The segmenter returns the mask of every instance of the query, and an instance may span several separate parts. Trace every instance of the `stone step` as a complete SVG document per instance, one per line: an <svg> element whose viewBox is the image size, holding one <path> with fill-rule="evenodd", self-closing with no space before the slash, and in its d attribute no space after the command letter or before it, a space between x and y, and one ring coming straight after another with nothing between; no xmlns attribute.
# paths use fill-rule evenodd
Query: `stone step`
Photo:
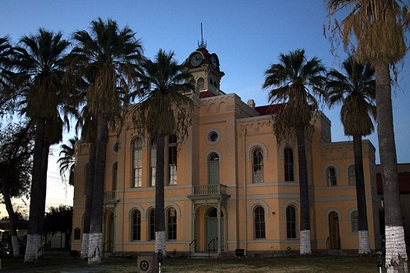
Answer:
<svg viewBox="0 0 410 273"><path fill-rule="evenodd" d="M214 259L218 258L222 256L220 253L210 252L212 253L204 252L194 252L196 253L191 253L190 258L197 259L201 259L214 258Z"/></svg>

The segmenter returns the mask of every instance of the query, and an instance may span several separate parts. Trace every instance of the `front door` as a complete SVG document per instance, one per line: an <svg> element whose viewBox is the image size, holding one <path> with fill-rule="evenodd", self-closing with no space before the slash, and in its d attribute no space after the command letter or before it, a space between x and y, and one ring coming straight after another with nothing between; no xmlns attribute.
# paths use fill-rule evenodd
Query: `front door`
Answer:
<svg viewBox="0 0 410 273"><path fill-rule="evenodd" d="M340 248L339 241L339 227L338 216L337 212L333 211L329 214L328 218L329 217L328 221L329 223L329 244L330 249L338 249Z"/></svg>
<svg viewBox="0 0 410 273"><path fill-rule="evenodd" d="M206 216L206 242L205 248L207 251L216 252L218 248L218 242L221 246L222 251L223 249L223 243L224 239L223 234L224 229L223 228L224 224L223 223L223 214L221 211L221 234L222 235L218 236L218 226L217 209L213 208L208 211L208 212Z"/></svg>

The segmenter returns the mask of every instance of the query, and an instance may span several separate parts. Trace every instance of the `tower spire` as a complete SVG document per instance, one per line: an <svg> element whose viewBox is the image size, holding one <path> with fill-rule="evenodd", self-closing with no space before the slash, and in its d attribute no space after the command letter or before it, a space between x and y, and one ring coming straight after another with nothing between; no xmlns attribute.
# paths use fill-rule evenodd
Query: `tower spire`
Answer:
<svg viewBox="0 0 410 273"><path fill-rule="evenodd" d="M198 49L206 49L207 44L204 40L203 35L203 31L202 22L201 25L201 39L202 40L198 41Z"/></svg>

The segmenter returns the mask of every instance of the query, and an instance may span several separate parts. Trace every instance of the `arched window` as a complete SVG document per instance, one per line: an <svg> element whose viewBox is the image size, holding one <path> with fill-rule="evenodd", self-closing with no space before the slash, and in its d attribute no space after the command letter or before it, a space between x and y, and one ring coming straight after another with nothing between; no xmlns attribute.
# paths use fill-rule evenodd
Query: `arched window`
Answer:
<svg viewBox="0 0 410 273"><path fill-rule="evenodd" d="M151 140L150 153L150 186L154 187L155 186L156 178L156 169L157 151L157 143L156 138L152 138Z"/></svg>
<svg viewBox="0 0 410 273"><path fill-rule="evenodd" d="M141 238L141 212L138 210L134 210L132 214L132 240L140 240Z"/></svg>
<svg viewBox="0 0 410 273"><path fill-rule="evenodd" d="M336 169L333 167L329 167L326 169L326 173L327 181L328 186L337 186L337 182Z"/></svg>
<svg viewBox="0 0 410 273"><path fill-rule="evenodd" d="M167 210L166 218L167 216L167 239L170 240L176 240L177 238L177 228L176 219L177 219L176 215L177 213L175 209L173 208L171 208Z"/></svg>
<svg viewBox="0 0 410 273"><path fill-rule="evenodd" d="M169 178L168 184L171 185L176 185L177 183L177 138L174 134L169 137L168 148L168 180Z"/></svg>
<svg viewBox="0 0 410 273"><path fill-rule="evenodd" d="M195 88L196 84L195 80L193 79L192 78L189 82L192 87Z"/></svg>
<svg viewBox="0 0 410 273"><path fill-rule="evenodd" d="M358 211L356 210L351 213L351 224L352 232L358 232Z"/></svg>
<svg viewBox="0 0 410 273"><path fill-rule="evenodd" d="M253 175L253 183L257 183L264 182L264 168L263 153L261 148L257 148L253 150L253 158L252 165Z"/></svg>
<svg viewBox="0 0 410 273"><path fill-rule="evenodd" d="M296 237L296 210L294 206L288 206L286 210L286 214L287 232L287 238L290 239L295 239Z"/></svg>
<svg viewBox="0 0 410 273"><path fill-rule="evenodd" d="M197 82L197 87L198 91L204 90L205 88L205 82L203 78L199 78Z"/></svg>
<svg viewBox="0 0 410 273"><path fill-rule="evenodd" d="M348 168L348 174L349 186L355 186L356 184L355 167L355 165L350 165Z"/></svg>
<svg viewBox="0 0 410 273"><path fill-rule="evenodd" d="M285 181L294 181L294 161L293 150L289 147L288 147L284 149L284 167Z"/></svg>
<svg viewBox="0 0 410 273"><path fill-rule="evenodd" d="M141 187L142 185L142 142L141 138L136 138L133 143L133 169L134 173L133 178L133 186L136 187Z"/></svg>
<svg viewBox="0 0 410 273"><path fill-rule="evenodd" d="M112 189L113 191L117 189L117 178L118 168L118 164L119 163L115 162L112 167Z"/></svg>
<svg viewBox="0 0 410 273"><path fill-rule="evenodd" d="M149 212L149 229L148 227L149 235L149 240L155 240L155 209L151 209Z"/></svg>
<svg viewBox="0 0 410 273"><path fill-rule="evenodd" d="M217 153L212 153L211 155L210 153L208 164L208 183L211 184L218 184L220 183L219 166L219 157Z"/></svg>
<svg viewBox="0 0 410 273"><path fill-rule="evenodd" d="M264 239L266 238L265 231L265 223L264 208L260 206L256 206L254 210L254 235L255 239Z"/></svg>

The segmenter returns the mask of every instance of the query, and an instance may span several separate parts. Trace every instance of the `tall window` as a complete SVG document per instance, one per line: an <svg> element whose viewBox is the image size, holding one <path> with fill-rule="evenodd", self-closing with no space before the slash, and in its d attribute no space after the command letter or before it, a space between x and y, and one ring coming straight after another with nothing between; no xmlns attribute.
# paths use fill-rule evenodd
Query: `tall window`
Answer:
<svg viewBox="0 0 410 273"><path fill-rule="evenodd" d="M156 178L156 169L157 151L157 145L156 138L152 138L151 140L150 155L150 186L154 187L155 186Z"/></svg>
<svg viewBox="0 0 410 273"><path fill-rule="evenodd" d="M176 214L176 210L173 208L171 208L167 210L167 239L170 240L176 240L177 236L177 231L176 218L177 220Z"/></svg>
<svg viewBox="0 0 410 273"><path fill-rule="evenodd" d="M190 86L196 86L196 83L194 79L191 79L189 83L192 85ZM198 91L198 90L197 89L197 91Z"/></svg>
<svg viewBox="0 0 410 273"><path fill-rule="evenodd" d="M149 213L149 240L155 240L155 209L151 209Z"/></svg>
<svg viewBox="0 0 410 273"><path fill-rule="evenodd" d="M133 186L136 187L141 187L142 185L142 142L141 138L136 138L133 143L133 168L134 172L133 181Z"/></svg>
<svg viewBox="0 0 410 273"><path fill-rule="evenodd" d="M169 137L168 150L168 173L169 185L176 185L177 183L177 138L174 134Z"/></svg>
<svg viewBox="0 0 410 273"><path fill-rule="evenodd" d="M356 210L351 213L351 222L352 232L358 232L358 211Z"/></svg>
<svg viewBox="0 0 410 273"><path fill-rule="evenodd" d="M261 148L257 148L253 150L253 183L259 183L264 181L264 168L263 153Z"/></svg>
<svg viewBox="0 0 410 273"><path fill-rule="evenodd" d="M203 78L199 78L197 82L197 87L198 91L204 90L205 88L205 82Z"/></svg>
<svg viewBox="0 0 410 273"><path fill-rule="evenodd" d="M254 225L255 239L265 239L265 222L264 211L263 207L259 206L257 206L254 210Z"/></svg>
<svg viewBox="0 0 410 273"><path fill-rule="evenodd" d="M219 157L217 153L213 153L209 156L208 169L208 183L211 184L218 184L220 183L219 166Z"/></svg>
<svg viewBox="0 0 410 273"><path fill-rule="evenodd" d="M134 210L132 214L132 240L140 240L141 238L141 214L139 210Z"/></svg>
<svg viewBox="0 0 410 273"><path fill-rule="evenodd" d="M286 214L287 232L287 238L290 239L295 239L296 237L296 210L294 206L288 206L286 210Z"/></svg>
<svg viewBox="0 0 410 273"><path fill-rule="evenodd" d="M118 168L118 164L119 163L115 162L112 167L112 190L116 190L117 188L117 180Z"/></svg>
<svg viewBox="0 0 410 273"><path fill-rule="evenodd" d="M337 184L336 169L333 167L328 167L326 171L326 174L328 186L337 186Z"/></svg>
<svg viewBox="0 0 410 273"><path fill-rule="evenodd" d="M85 176L84 185L83 183L84 187L84 195L88 194L87 193L87 188L88 176L90 175L89 168L90 170L89 165L90 165L88 162L84 168Z"/></svg>
<svg viewBox="0 0 410 273"><path fill-rule="evenodd" d="M290 148L288 147L284 149L284 167L285 181L294 181L294 161L293 150Z"/></svg>
<svg viewBox="0 0 410 273"><path fill-rule="evenodd" d="M348 168L348 173L349 185L351 186L355 186L356 184L355 167L355 165L350 165Z"/></svg>

